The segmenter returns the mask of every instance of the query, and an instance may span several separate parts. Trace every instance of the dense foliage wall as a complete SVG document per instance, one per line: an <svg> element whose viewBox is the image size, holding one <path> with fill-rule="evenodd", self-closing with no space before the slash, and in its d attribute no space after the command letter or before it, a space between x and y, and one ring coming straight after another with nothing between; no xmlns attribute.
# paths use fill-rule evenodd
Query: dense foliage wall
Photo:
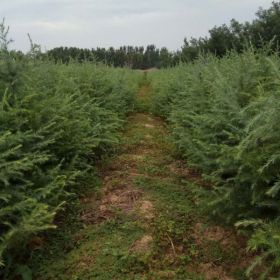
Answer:
<svg viewBox="0 0 280 280"><path fill-rule="evenodd" d="M146 48L142 47L124 46L119 48L115 48L111 47L107 49L103 48L91 49L82 49L71 47L70 48L64 47L55 48L47 52L46 55L49 59L54 59L55 62L59 61L64 63L68 63L72 59L76 60L80 62L87 61L95 61L99 62L116 67L123 67L135 69L163 68L170 67L175 65L179 63L180 57L179 52L172 52L165 48L158 49L155 45L148 45Z"/></svg>
<svg viewBox="0 0 280 280"><path fill-rule="evenodd" d="M137 91L139 73L122 69L114 69L102 65L71 63L67 65L41 61L26 57L19 62L11 57L6 50L2 49L0 53L0 263L7 268L12 259L20 254L24 245L32 235L54 227L53 220L57 212L62 207L68 196L74 193L79 193L79 188L88 174L94 172L94 166L97 159L103 154L110 151L119 141L118 134L126 114L133 110L134 96Z"/></svg>
<svg viewBox="0 0 280 280"><path fill-rule="evenodd" d="M280 255L280 247L279 243L280 233L280 128L280 60L277 54L273 55L266 51L253 51L249 50L240 55L234 52L221 60L214 56L201 57L194 64L183 64L174 69L162 70L151 73L155 93L153 104L155 113L167 119L170 125L174 141L181 156L187 160L189 166L201 170L206 180L212 182L213 188L200 190L201 200L204 208L213 215L215 219L239 226L249 226L253 233L249 246L253 249L265 250L263 258L275 257L274 265L279 267Z"/></svg>
<svg viewBox="0 0 280 280"><path fill-rule="evenodd" d="M251 22L241 23L234 19L232 19L229 25L225 24L213 28L209 30L209 36L198 38L192 38L189 40L185 39L181 54L181 60L187 62L192 61L198 57L202 53L211 53L221 57L227 54L228 51L234 50L240 53L249 46L253 46L255 48L262 48L270 42L270 49L275 51L279 49L280 37L280 1L273 1L270 8L266 9L260 8L256 14L256 18Z"/></svg>

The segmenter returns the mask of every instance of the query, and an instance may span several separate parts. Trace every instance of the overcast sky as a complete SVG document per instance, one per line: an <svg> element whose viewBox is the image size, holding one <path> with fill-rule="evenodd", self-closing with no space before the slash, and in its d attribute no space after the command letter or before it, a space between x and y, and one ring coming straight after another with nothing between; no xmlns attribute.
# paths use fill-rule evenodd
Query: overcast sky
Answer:
<svg viewBox="0 0 280 280"><path fill-rule="evenodd" d="M242 22L252 20L259 7L269 8L272 0L0 0L0 16L6 18L6 22L10 27L10 36L14 39L13 48L27 50L29 45L26 33L30 33L34 42L41 44L43 50L59 46L71 46L91 48L99 46L106 47L112 46L117 47L124 45L145 45L153 43L160 47L165 46L173 50L179 49L182 45L184 37L198 37L207 35L208 30L214 26L229 22L232 17Z"/></svg>

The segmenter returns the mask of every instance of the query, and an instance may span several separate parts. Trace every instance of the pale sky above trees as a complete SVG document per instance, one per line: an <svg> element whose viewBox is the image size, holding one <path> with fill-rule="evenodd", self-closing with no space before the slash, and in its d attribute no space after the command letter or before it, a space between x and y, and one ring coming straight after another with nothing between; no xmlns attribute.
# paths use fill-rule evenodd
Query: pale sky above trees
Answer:
<svg viewBox="0 0 280 280"><path fill-rule="evenodd" d="M207 35L208 30L217 25L228 24L233 17L242 22L252 20L259 7L268 8L271 4L272 0L140 0L31 0L1 0L0 7L0 17L5 17L6 24L10 26L10 35L15 41L11 47L27 51L29 44L26 33L30 33L34 42L41 44L43 50L61 46L70 46L90 48L99 46L103 47L127 45L145 45L153 43L160 47L165 46L173 50L179 49L182 45L184 37L198 37Z"/></svg>

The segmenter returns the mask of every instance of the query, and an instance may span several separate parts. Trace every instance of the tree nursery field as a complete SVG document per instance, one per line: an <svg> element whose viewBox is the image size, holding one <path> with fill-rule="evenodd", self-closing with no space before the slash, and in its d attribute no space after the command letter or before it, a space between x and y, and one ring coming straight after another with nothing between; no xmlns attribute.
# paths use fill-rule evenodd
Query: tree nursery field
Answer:
<svg viewBox="0 0 280 280"><path fill-rule="evenodd" d="M269 10L260 10L254 22L240 25L237 33L237 22L232 21L231 26L214 27L208 39L188 41L177 53L157 49L153 45L143 48L98 49L94 50L59 48L43 54L30 38L31 50L26 54L10 50L9 30L3 22L0 26L0 279L11 280L92 280L153 280L170 279L181 280L280 279L280 58L278 50L278 30L268 36L272 23L280 26L280 3L274 2ZM262 32L267 35L260 43L255 35ZM103 55L111 56L111 62L104 61Z"/></svg>

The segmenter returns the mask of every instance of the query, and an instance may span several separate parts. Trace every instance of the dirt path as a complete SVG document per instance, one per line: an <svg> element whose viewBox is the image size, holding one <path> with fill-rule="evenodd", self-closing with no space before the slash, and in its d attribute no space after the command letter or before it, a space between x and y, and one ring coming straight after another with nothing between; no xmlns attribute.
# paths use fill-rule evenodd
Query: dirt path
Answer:
<svg viewBox="0 0 280 280"><path fill-rule="evenodd" d="M85 197L81 200L82 208L80 219L83 225L82 229L75 230L69 235L71 240L75 240L72 247L68 249L64 255L51 262L45 268L41 270L39 279L83 280L88 279L108 280L143 279L173 279L177 280L184 279L243 279L243 268L246 263L240 263L244 253L243 244L232 231L216 226L206 224L198 215L196 203L192 190L195 186L195 178L181 161L176 160L172 157L173 148L168 140L167 130L163 122L147 113L137 113L130 117L123 138L122 150L114 158L103 164L99 171L102 175L102 185L98 196L94 193ZM139 100L147 106L151 89L149 85L143 85L139 94Z"/></svg>

